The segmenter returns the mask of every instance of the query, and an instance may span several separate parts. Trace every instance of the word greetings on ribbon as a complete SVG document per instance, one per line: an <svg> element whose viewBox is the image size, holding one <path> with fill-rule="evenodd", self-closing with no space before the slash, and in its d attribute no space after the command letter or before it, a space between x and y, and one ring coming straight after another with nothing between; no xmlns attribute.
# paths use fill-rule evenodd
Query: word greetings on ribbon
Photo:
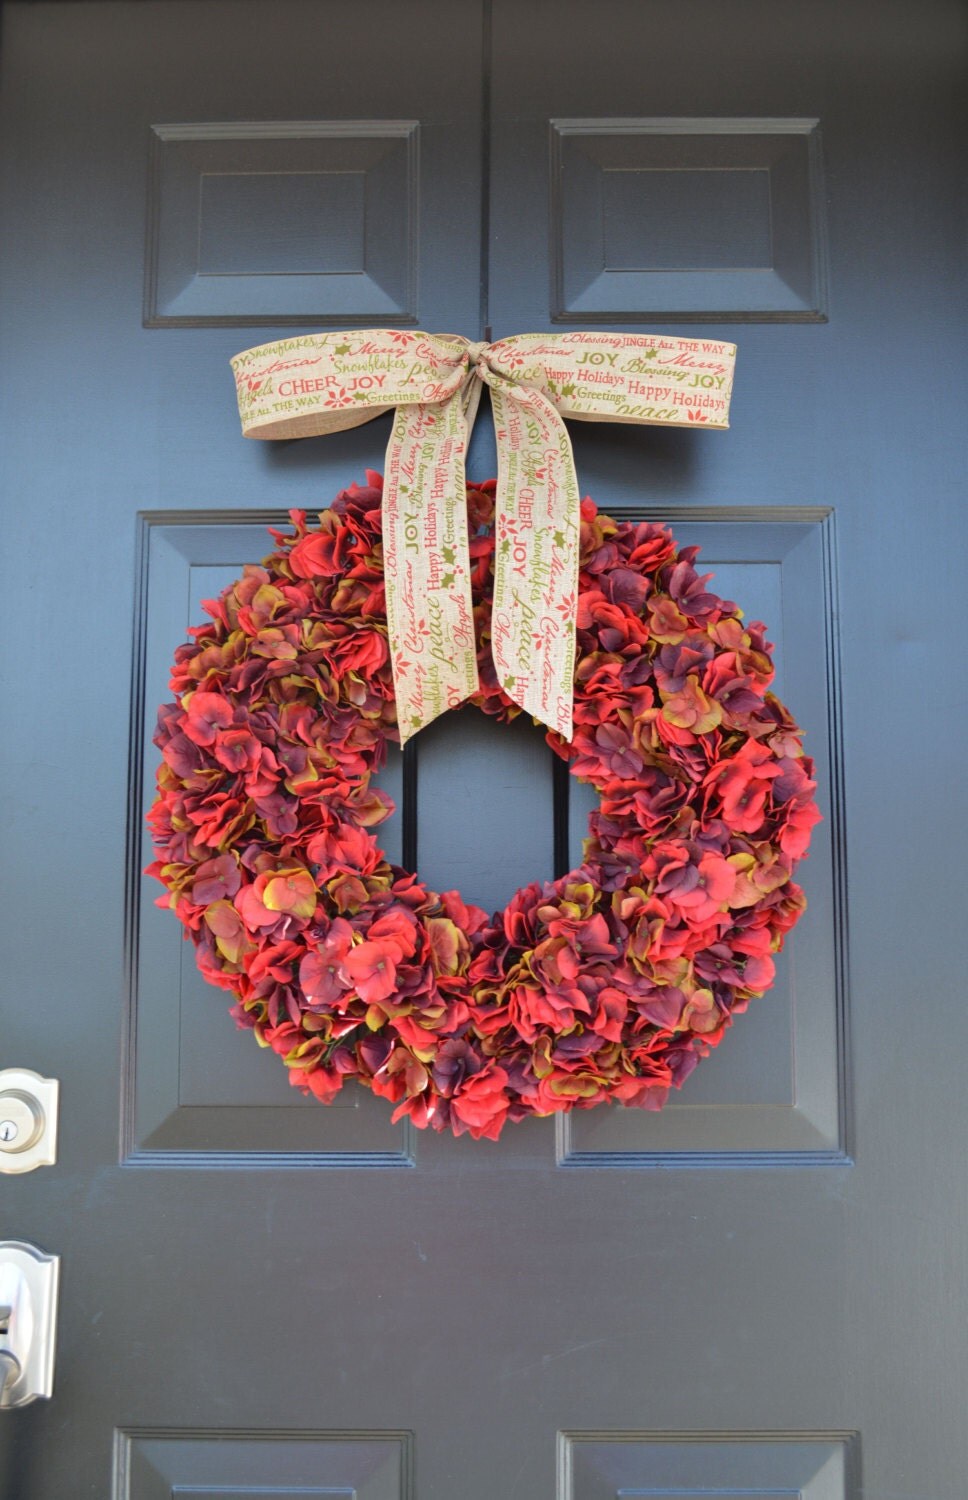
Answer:
<svg viewBox="0 0 968 1500"><path fill-rule="evenodd" d="M484 382L490 387L499 461L492 650L499 682L515 703L570 741L577 599L580 494L565 416L581 420L726 429L736 350L733 344L675 337L581 332L519 335L488 344L413 331L374 329L292 337L248 350L232 358L244 435L255 438L284 439L319 435L360 425L387 411L396 410L384 469L383 530L389 640L401 742L478 690L464 474L466 448Z"/></svg>

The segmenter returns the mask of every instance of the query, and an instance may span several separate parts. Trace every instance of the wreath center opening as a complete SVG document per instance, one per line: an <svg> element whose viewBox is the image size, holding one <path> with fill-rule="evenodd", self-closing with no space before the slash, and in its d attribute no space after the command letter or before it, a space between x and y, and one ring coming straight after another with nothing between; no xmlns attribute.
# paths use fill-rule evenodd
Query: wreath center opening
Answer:
<svg viewBox="0 0 968 1500"><path fill-rule="evenodd" d="M502 726L470 707L444 715L421 733L410 752L416 756L415 792L410 797L406 788L396 818L380 829L385 848L393 837L395 821L415 835L416 867L422 881L435 890L459 889L465 899L493 914L503 909L515 892L532 881L554 878L556 791L553 756L541 730L523 716Z"/></svg>

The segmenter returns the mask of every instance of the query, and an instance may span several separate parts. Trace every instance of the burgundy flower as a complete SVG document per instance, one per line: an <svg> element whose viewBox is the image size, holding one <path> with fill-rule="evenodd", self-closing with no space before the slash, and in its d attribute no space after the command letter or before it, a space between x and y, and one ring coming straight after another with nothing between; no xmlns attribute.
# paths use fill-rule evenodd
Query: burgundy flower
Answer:
<svg viewBox="0 0 968 1500"><path fill-rule="evenodd" d="M215 741L218 731L226 728L232 723L233 715L232 706L219 694L200 691L192 694L188 702L184 730L190 740L200 746L210 745Z"/></svg>
<svg viewBox="0 0 968 1500"><path fill-rule="evenodd" d="M230 853L202 862L197 868L192 889L192 900L199 905L206 905L235 895L241 883L241 876L236 858Z"/></svg>
<svg viewBox="0 0 968 1500"><path fill-rule="evenodd" d="M349 988L348 979L341 978L343 960L350 949L353 939L353 930L348 921L337 917L329 926L325 936L318 946L305 953L299 965L299 981L309 1006L315 1009L332 1006Z"/></svg>

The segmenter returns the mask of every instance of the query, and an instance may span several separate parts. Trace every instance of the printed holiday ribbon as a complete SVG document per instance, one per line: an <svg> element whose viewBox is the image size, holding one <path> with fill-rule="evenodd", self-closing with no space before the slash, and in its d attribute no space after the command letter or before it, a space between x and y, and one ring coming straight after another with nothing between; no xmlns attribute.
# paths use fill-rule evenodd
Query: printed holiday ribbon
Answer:
<svg viewBox="0 0 968 1500"><path fill-rule="evenodd" d="M676 337L580 332L518 335L489 344L420 332L375 329L291 337L244 351L232 359L244 436L285 440L348 429L395 410L385 467L382 520L389 642L402 743L442 713L478 691L463 462L483 383L490 387L498 454L492 644L498 679L512 700L567 740L571 739L581 499L569 437L563 419L726 429L736 349L732 344Z"/></svg>

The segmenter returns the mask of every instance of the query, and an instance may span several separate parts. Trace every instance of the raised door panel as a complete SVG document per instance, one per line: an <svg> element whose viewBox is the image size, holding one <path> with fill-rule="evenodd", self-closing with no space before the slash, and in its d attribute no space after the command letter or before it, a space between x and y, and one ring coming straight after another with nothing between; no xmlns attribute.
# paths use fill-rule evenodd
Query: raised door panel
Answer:
<svg viewBox="0 0 968 1500"><path fill-rule="evenodd" d="M420 256L419 227L429 205L426 188L421 196L421 155L424 173L439 169L433 140L418 120L364 119L160 124L152 126L144 318L146 326L213 325L416 324L420 279L431 296L426 255Z"/></svg>
<svg viewBox="0 0 968 1500"><path fill-rule="evenodd" d="M774 648L775 690L805 729L805 745L816 766L823 823L814 831L809 857L796 873L809 901L802 928L787 938L772 989L736 1021L724 1040L658 1115L629 1109L595 1110L561 1119L558 1130L559 1160L568 1165L617 1166L835 1164L849 1159L846 1036L846 852L843 834L843 790L837 583L833 516L822 511L714 508L682 512L659 506L614 507L619 516L645 517L670 524L680 545L701 547L697 565L718 594L737 603L749 620L763 620ZM570 822L572 863L579 859L585 812L595 803L589 789L572 784Z"/></svg>
<svg viewBox="0 0 968 1500"><path fill-rule="evenodd" d="M801 1500L848 1500L857 1479L858 1446L854 1434L654 1433L563 1433L559 1435L559 1500L679 1500Z"/></svg>
<svg viewBox="0 0 968 1500"><path fill-rule="evenodd" d="M386 1106L360 1089L347 1089L325 1110L288 1086L288 1075L275 1055L256 1046L252 1035L235 1027L227 1013L229 997L204 982L194 963L194 950L169 912L156 909L157 885L140 873L153 856L145 816L153 798L158 753L152 742L158 707L171 697L166 684L176 645L186 638L188 627L205 618L201 605L238 577L245 562L258 562L271 545L265 523L284 524L284 514L267 514L262 525L254 515L206 512L142 518L141 583L136 607L134 727L131 790L132 857L128 878L130 968L124 1098L124 1157L130 1164L358 1166L409 1165L413 1157L409 1125L392 1126ZM399 805L402 786L402 757L395 753L379 781ZM401 817L384 829L384 845L390 858L399 863L402 855Z"/></svg>
<svg viewBox="0 0 968 1500"><path fill-rule="evenodd" d="M711 510L682 522L663 507L620 511L620 515L674 522L679 545L700 545L702 571L713 571L715 589L768 626L777 665L776 690L798 708L818 767L825 818L800 877L809 893L812 941L787 945L772 993L757 1003L661 1114L603 1108L558 1120L558 1158L566 1165L741 1164L845 1160L846 1153L842 895L845 877L840 805L841 761L833 522L825 512ZM135 651L136 692L131 827L140 849L130 866L131 969L126 1084L126 1160L164 1164L403 1165L412 1161L415 1142L407 1125L391 1126L387 1104L352 1086L327 1110L310 1104L288 1087L284 1069L228 1021L226 997L202 982L176 922L155 907L156 887L139 876L151 855L143 817L152 797L157 753L152 743L156 707L166 698L167 671L176 645L203 615L202 606L270 545L266 525L284 525L283 513L145 515ZM380 779L399 811L381 830L381 842L394 863L419 861L420 876L436 889L453 889L490 911L504 905L519 887L579 864L587 814L596 804L591 789L558 774L539 731L523 721L501 730L470 710L437 723L414 744L406 779L403 756L392 750Z"/></svg>
<svg viewBox="0 0 968 1500"><path fill-rule="evenodd" d="M361 1432L309 1433L286 1431L178 1430L120 1429L115 1444L115 1500L414 1500L412 1434L402 1432Z"/></svg>
<svg viewBox="0 0 968 1500"><path fill-rule="evenodd" d="M550 174L549 178L551 318L556 323L645 325L656 320L686 322L823 321L826 315L824 194L819 123L816 119L652 118L549 120ZM531 291L517 282L494 287L506 295L506 316L513 317L515 296Z"/></svg>

